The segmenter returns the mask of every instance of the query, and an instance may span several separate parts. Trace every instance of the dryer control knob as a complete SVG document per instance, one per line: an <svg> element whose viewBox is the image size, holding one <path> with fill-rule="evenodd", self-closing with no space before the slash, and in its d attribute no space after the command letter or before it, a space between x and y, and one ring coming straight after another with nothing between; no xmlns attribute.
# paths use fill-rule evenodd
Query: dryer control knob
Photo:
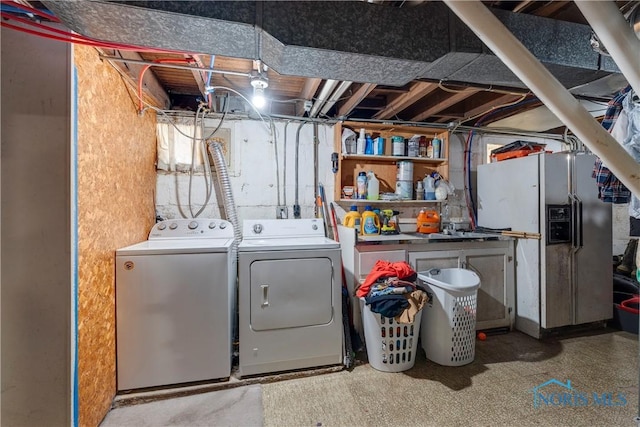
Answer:
<svg viewBox="0 0 640 427"><path fill-rule="evenodd" d="M158 223L157 229L160 230L165 230L166 228L166 223L160 223L159 225Z"/></svg>
<svg viewBox="0 0 640 427"><path fill-rule="evenodd" d="M221 222L220 225L220 229L225 229L227 226L227 224L223 222Z"/></svg>
<svg viewBox="0 0 640 427"><path fill-rule="evenodd" d="M259 234L262 232L263 228L264 227L260 224L255 224L253 227L253 229L254 233Z"/></svg>
<svg viewBox="0 0 640 427"><path fill-rule="evenodd" d="M210 222L209 227L209 229L214 229L216 227L216 223L214 222Z"/></svg>
<svg viewBox="0 0 640 427"><path fill-rule="evenodd" d="M192 230L196 229L198 226L198 222L196 221L192 221L188 223L188 228Z"/></svg>
<svg viewBox="0 0 640 427"><path fill-rule="evenodd" d="M318 228L319 227L315 224L313 224L312 227L313 230L317 230Z"/></svg>
<svg viewBox="0 0 640 427"><path fill-rule="evenodd" d="M175 230L178 226L178 224L174 222L175 223L171 223L169 226L169 227L171 230Z"/></svg>

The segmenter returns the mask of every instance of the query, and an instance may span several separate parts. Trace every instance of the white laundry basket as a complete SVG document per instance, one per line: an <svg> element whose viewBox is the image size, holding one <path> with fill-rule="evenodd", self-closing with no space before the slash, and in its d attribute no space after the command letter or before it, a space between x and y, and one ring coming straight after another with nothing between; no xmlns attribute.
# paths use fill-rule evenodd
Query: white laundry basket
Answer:
<svg viewBox="0 0 640 427"><path fill-rule="evenodd" d="M420 334L422 346L428 359L441 365L450 366L460 366L473 362L475 355L475 337L477 302L477 290L480 286L480 279L476 273L467 269L454 268L434 269L418 273L418 278L427 291L429 302L425 305Z"/></svg>
<svg viewBox="0 0 640 427"><path fill-rule="evenodd" d="M414 366L423 309L416 313L413 324L398 323L395 319L385 317L371 311L364 298L360 298L366 347L369 364L377 370L385 372L399 372L407 370Z"/></svg>

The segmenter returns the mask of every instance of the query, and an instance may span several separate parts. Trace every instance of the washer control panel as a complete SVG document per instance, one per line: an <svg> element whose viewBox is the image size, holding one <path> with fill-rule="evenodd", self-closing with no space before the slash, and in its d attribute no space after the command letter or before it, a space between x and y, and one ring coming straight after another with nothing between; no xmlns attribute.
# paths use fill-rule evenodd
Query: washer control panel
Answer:
<svg viewBox="0 0 640 427"><path fill-rule="evenodd" d="M149 234L149 240L154 239L198 238L234 238L233 227L231 223L225 220L219 219L199 219L171 219L156 223Z"/></svg>

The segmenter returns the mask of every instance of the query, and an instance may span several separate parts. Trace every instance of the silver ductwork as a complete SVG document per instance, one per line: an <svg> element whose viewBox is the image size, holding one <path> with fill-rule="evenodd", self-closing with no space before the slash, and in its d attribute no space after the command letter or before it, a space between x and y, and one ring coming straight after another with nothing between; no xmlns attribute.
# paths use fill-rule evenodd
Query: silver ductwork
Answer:
<svg viewBox="0 0 640 427"><path fill-rule="evenodd" d="M410 8L397 8L368 2L306 1L269 2L243 1L130 1L78 0L74 1L44 0L44 4L72 30L89 37L117 42L190 52L260 60L280 74L316 78L395 86L402 86L415 79L439 80L472 84L524 88L524 84L441 2L425 2ZM533 53L566 88L582 86L582 95L589 96L586 84L621 73L612 59L593 50L590 45L591 31L590 26L492 9L493 14Z"/></svg>

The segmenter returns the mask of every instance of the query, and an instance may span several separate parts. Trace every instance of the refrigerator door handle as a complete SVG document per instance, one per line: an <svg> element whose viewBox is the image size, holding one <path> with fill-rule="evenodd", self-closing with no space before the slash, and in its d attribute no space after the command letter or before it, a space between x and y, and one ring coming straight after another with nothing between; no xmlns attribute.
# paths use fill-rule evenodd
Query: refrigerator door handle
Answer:
<svg viewBox="0 0 640 427"><path fill-rule="evenodd" d="M579 249L578 242L579 237L578 234L578 220L577 215L578 211L577 204L577 199L574 194L570 193L568 196L570 200L571 206L571 249L575 252Z"/></svg>
<svg viewBox="0 0 640 427"><path fill-rule="evenodd" d="M583 232L583 203L581 199L579 197L575 196L577 203L577 207L578 211L577 215L578 221L577 227L578 235L579 239L577 247L581 249L584 245Z"/></svg>
<svg viewBox="0 0 640 427"><path fill-rule="evenodd" d="M571 223L572 237L571 247L576 252L583 247L583 226L582 222L583 216L582 208L583 204L581 200L574 194L568 194L571 201L571 211L572 219Z"/></svg>

